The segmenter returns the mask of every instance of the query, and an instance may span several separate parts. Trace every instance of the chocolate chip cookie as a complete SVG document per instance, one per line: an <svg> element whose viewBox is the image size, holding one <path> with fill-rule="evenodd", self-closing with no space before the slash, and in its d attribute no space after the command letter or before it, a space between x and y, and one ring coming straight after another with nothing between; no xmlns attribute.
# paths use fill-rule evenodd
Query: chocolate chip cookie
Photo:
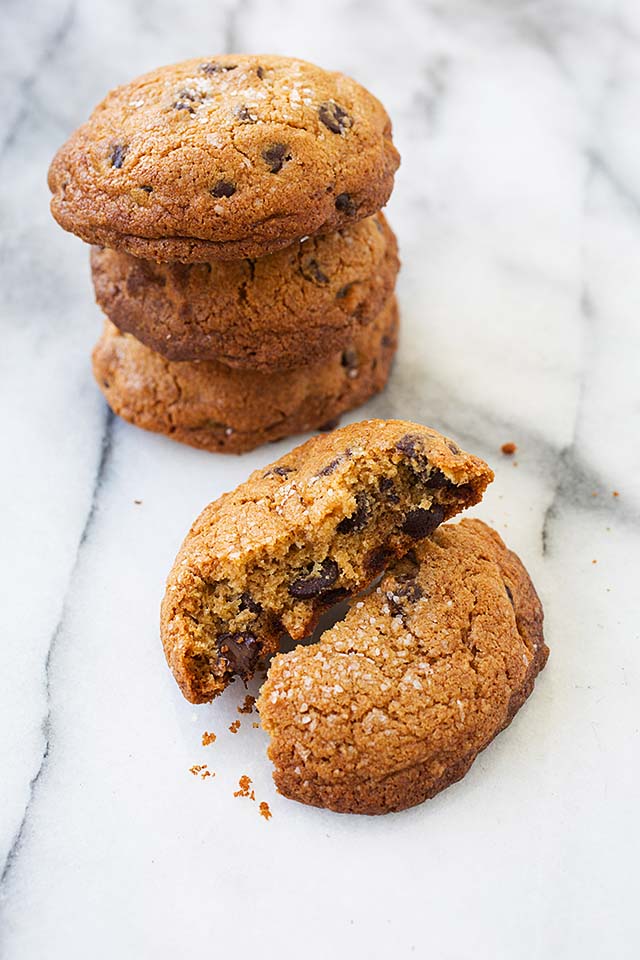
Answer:
<svg viewBox="0 0 640 960"><path fill-rule="evenodd" d="M416 805L463 777L477 756L510 721L532 691L535 678L546 662L548 649L543 640L541 604L524 567L493 530L477 520L442 527L389 569L375 590L352 606L345 619L323 634L318 643L275 656L258 701L262 725L272 738L268 753L275 765L274 778L279 791L289 798L341 812L380 814Z"/></svg>
<svg viewBox="0 0 640 960"><path fill-rule="evenodd" d="M349 410L360 405L386 385L397 344L398 313L395 298L391 298L371 325L358 328L345 348L320 361L285 372L271 374L234 370L215 362L184 362L168 361L107 321L102 336L93 353L94 375L111 408L120 416L139 427L164 434L183 443L215 452L241 453L290 435L320 428Z"/></svg>
<svg viewBox="0 0 640 960"><path fill-rule="evenodd" d="M105 248L94 247L90 258L97 301L114 324L170 360L216 360L238 369L270 371L289 369L327 357L346 347L358 327L373 321L392 292L399 265L396 239L381 213L327 235L310 237L264 258L192 264L151 262Z"/></svg>
<svg viewBox="0 0 640 960"><path fill-rule="evenodd" d="M49 170L52 213L61 226L90 243L111 247L147 259L193 262L263 256L314 233L329 232L375 213L387 202L400 159L391 139L391 122L379 101L359 84L340 73L331 73L304 61L277 56L223 55L190 60L158 69L112 91L56 154Z"/></svg>
<svg viewBox="0 0 640 960"><path fill-rule="evenodd" d="M316 436L269 466L253 473L247 481L205 508L188 533L169 576L161 616L162 639L167 660L185 697L194 703L212 700L236 676L248 678L262 660L277 650L284 630L297 640L309 634L325 609L369 585L394 557L401 556L433 533L439 524L480 499L493 474L487 465L429 427L397 420L371 420L349 425L329 434Z"/></svg>

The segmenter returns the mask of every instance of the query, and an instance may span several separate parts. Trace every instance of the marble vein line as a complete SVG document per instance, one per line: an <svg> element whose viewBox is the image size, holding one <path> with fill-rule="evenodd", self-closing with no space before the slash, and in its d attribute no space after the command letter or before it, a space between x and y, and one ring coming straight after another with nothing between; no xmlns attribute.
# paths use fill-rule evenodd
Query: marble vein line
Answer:
<svg viewBox="0 0 640 960"><path fill-rule="evenodd" d="M45 44L41 53L37 58L31 71L21 82L18 89L20 103L19 108L9 126L0 146L0 159L12 145L29 112L25 104L42 68L50 62L56 54L69 33L75 19L76 9L75 0L71 0L65 9L58 24Z"/></svg>
<svg viewBox="0 0 640 960"><path fill-rule="evenodd" d="M585 151L591 174L598 174L602 176L616 194L631 210L636 215L640 215L640 198L630 189L624 184L600 151L590 148Z"/></svg>
<svg viewBox="0 0 640 960"><path fill-rule="evenodd" d="M95 475L90 504L78 543L62 604L60 616L52 633L44 665L45 699L45 713L42 723L44 746L38 768L29 785L28 796L22 819L9 850L0 875L0 900L2 900L6 889L8 879L17 861L31 811L36 795L38 784L48 764L51 745L51 716L50 667L57 643L63 631L68 611L69 596L81 559L83 547L89 536L96 516L98 505L111 455L115 416L110 409L106 408L101 440L101 449L99 462Z"/></svg>

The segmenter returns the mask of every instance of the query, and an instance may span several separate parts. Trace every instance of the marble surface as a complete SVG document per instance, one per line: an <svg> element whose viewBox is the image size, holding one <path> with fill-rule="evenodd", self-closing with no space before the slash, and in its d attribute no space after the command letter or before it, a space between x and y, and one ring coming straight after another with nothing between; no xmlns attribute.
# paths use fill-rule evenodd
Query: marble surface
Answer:
<svg viewBox="0 0 640 960"><path fill-rule="evenodd" d="M351 0L306 4L285 0L170 3L165 0L49 0L34 6L10 0L3 5L0 211L2 455L2 639L0 648L0 953L4 960L210 956L495 958L637 957L640 951L637 863L640 492L638 486L640 239L640 7L635 0ZM494 524L528 564L544 602L551 657L532 699L462 781L422 807L383 818L342 817L293 804L274 793L263 733L245 716L236 736L227 731L245 691L235 686L215 704L195 708L180 698L158 644L158 608L165 576L188 524L206 503L288 448L288 441L236 459L199 453L134 429L110 416L91 378L88 356L101 324L88 278L87 249L49 219L45 170L55 149L110 87L160 63L223 50L291 53L352 74L382 98L392 115L403 162L388 212L401 244L402 343L389 389L356 416L396 416L431 423L491 462L497 478L476 514ZM256 803L232 795L244 772L274 813L270 823L259 817ZM203 781L188 770L203 763L217 775ZM514 459L499 453L505 440L519 445ZM204 730L216 731L217 743L201 747Z"/></svg>

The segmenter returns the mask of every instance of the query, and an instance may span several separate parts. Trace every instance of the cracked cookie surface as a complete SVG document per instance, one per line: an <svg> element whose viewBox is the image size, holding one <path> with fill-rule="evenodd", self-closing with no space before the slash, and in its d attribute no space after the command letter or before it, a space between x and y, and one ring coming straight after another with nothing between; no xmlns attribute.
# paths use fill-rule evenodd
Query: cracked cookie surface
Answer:
<svg viewBox="0 0 640 960"><path fill-rule="evenodd" d="M268 442L322 427L382 390L387 382L397 344L398 316L396 301L392 296L369 326L357 328L347 345L330 356L299 368L277 373L265 373L234 370L215 362L168 361L107 321L93 353L93 367L96 380L114 412L139 427L166 435L178 441L213 452L242 453Z"/></svg>
<svg viewBox="0 0 640 960"><path fill-rule="evenodd" d="M326 235L313 237L258 260L217 261L196 264L156 263L105 248L94 247L90 256L97 301L112 322L170 360L216 360L233 367L267 371L287 369L312 362L346 346L358 327L372 322L393 290L399 265L396 239L381 213Z"/></svg>
<svg viewBox="0 0 640 960"><path fill-rule="evenodd" d="M498 534L479 520L465 520L442 527L389 569L376 589L352 606L345 619L324 633L318 643L275 656L257 702L262 726L272 736L268 752L275 765L274 778L279 791L289 798L337 811L376 814L399 810L423 802L463 776L477 755L508 724L530 693L548 655L542 632L542 607L528 575L518 557L507 549Z"/></svg>
<svg viewBox="0 0 640 960"><path fill-rule="evenodd" d="M439 524L480 499L493 475L487 465L429 427L397 420L369 420L312 438L205 508L184 541L168 579L162 610L162 639L167 660L186 698L194 702L208 701L221 692L235 676L250 677L258 664L276 651L285 630L296 640L308 635L327 608L369 585L394 557L402 555L434 531Z"/></svg>
<svg viewBox="0 0 640 960"><path fill-rule="evenodd" d="M52 213L60 225L90 243L111 247L147 259L193 262L263 256L314 233L328 232L375 213L387 202L400 159L391 139L391 122L379 101L354 80L297 59L263 55L223 55L194 59L158 69L112 91L58 151L49 169Z"/></svg>

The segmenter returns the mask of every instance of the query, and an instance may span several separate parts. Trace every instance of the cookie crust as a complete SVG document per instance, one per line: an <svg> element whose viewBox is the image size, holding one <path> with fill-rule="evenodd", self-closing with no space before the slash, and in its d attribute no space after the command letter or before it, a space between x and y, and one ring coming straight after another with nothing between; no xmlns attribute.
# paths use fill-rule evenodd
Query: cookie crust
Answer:
<svg viewBox="0 0 640 960"><path fill-rule="evenodd" d="M376 590L350 609L345 619L323 634L318 644L275 656L258 701L262 725L272 737L268 753L275 765L274 778L279 791L291 799L341 812L377 814L404 809L428 799L465 775L478 753L507 725L532 691L536 676L545 664L549 653L543 637L543 611L530 578L517 556L507 549L497 533L476 519L442 527L415 548L415 562L402 561L390 568Z"/></svg>
<svg viewBox="0 0 640 960"><path fill-rule="evenodd" d="M309 235L331 231L375 213L389 198L400 158L391 140L391 123L379 100L352 79L297 59L263 55L224 55L190 60L160 68L112 91L58 151L49 170L52 214L61 226L90 243L107 246L147 259L194 262L264 256Z"/></svg>
<svg viewBox="0 0 640 960"><path fill-rule="evenodd" d="M213 452L239 454L287 436L319 428L369 399L386 385L397 346L398 312L395 298L391 298L369 327L358 327L346 348L312 364L284 372L271 374L234 370L214 362L182 362L168 361L129 335L123 334L108 320L93 353L94 377L114 412L138 427L166 435L177 441Z"/></svg>
<svg viewBox="0 0 640 960"><path fill-rule="evenodd" d="M94 247L90 257L97 302L118 329L131 334L147 346L173 361L203 360L218 361L234 368L273 372L312 363L348 346L358 327L373 321L392 292L399 266L396 238L381 213L328 235L313 237L258 260L216 261L201 264L155 263L105 248Z"/></svg>

